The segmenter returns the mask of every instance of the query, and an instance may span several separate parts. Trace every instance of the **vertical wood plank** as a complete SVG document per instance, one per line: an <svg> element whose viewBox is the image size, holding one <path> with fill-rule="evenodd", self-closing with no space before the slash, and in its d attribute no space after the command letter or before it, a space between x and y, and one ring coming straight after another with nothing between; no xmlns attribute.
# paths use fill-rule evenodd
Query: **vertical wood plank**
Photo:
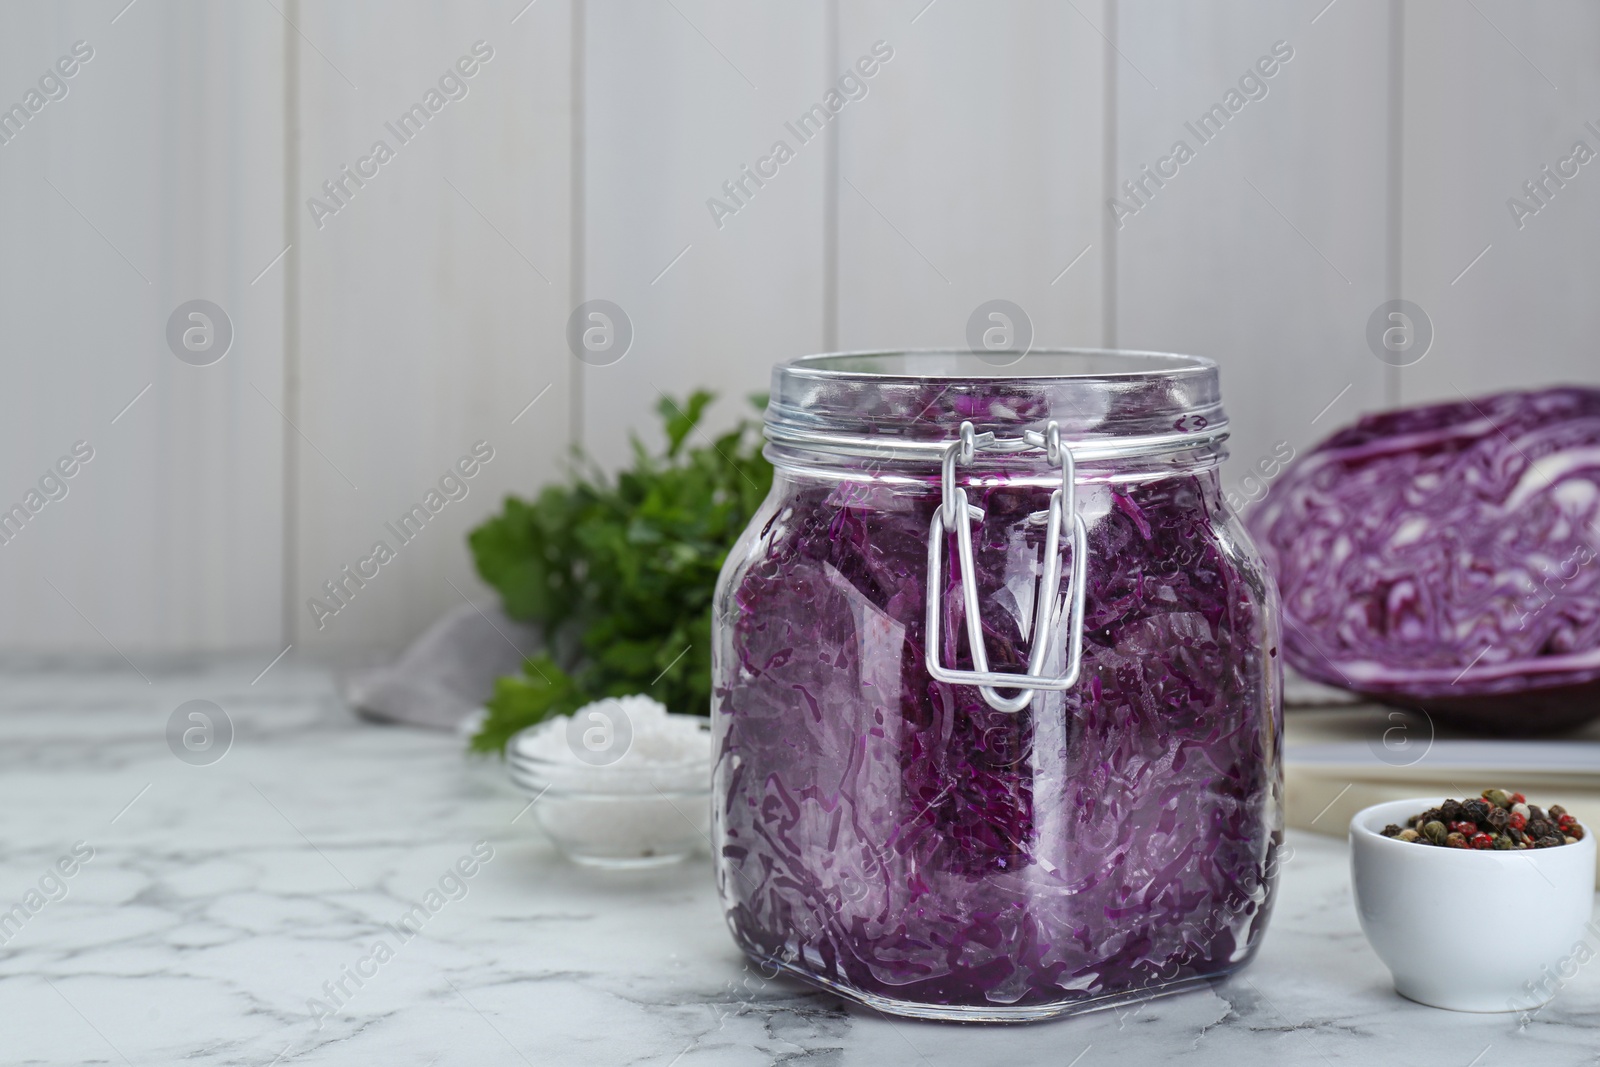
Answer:
<svg viewBox="0 0 1600 1067"><path fill-rule="evenodd" d="M282 20L266 5L204 6L149 0L125 11L102 4L6 5L0 12L0 100L9 109L81 41L93 54L63 81L66 96L47 102L0 146L0 374L6 399L0 425L0 504L17 504L77 439L87 441L95 457L68 481L66 498L46 504L0 552L0 643L11 649L85 652L117 659L113 646L135 663L153 652L268 645L278 637L282 423L255 389L275 398L281 371L281 272L263 271L282 248ZM234 339L225 357L208 367L181 363L166 343L167 318L179 304L196 297L220 304L231 321Z"/></svg>
<svg viewBox="0 0 1600 1067"><path fill-rule="evenodd" d="M1600 158L1600 68L1594 61L1594 43L1600 39L1600 8L1567 0L1530 6L1484 0L1462 5L1428 1L1404 5L1405 32L1403 294L1426 310L1434 330L1433 348L1418 362L1399 371L1402 397L1408 404L1565 382L1600 382L1594 337L1600 322L1593 238L1600 229L1600 161L1581 164L1571 157L1579 140ZM1530 195L1528 182L1544 183ZM1566 159L1567 178L1556 172Z"/></svg>
<svg viewBox="0 0 1600 1067"><path fill-rule="evenodd" d="M1365 344L1365 324L1373 308L1386 298L1388 27L1385 5L1251 2L1199 8L1126 0L1119 7L1117 198L1132 211L1119 219L1117 313L1120 346L1197 353L1219 361L1233 433L1224 482L1244 502L1252 466L1273 456L1281 441L1300 453L1361 411L1383 406L1385 369ZM1142 174L1145 166L1177 171L1159 186ZM1197 125L1212 107L1236 104L1202 130ZM1185 142L1193 157L1179 164L1173 146ZM1294 54L1286 63L1272 53L1279 41ZM1142 180L1145 192L1135 197L1121 185Z"/></svg>
<svg viewBox="0 0 1600 1067"><path fill-rule="evenodd" d="M563 341L569 286L571 3L543 0L535 5L484 2L396 11L387 4L302 3L301 103L305 124L298 171L302 194L338 208L331 216L302 204L299 216L299 387L286 412L301 428L294 490L299 506L294 639L307 649L400 644L466 596L487 604L493 597L474 579L464 534L497 507L507 490L527 494L556 473L566 443L569 364ZM465 499L449 500L440 482L478 441L487 441L495 457L467 480ZM348 166L369 171L363 185L346 178L342 207L323 188ZM415 128L399 124L415 103L425 109ZM427 517L401 530L401 518L416 505ZM341 583L345 604L327 594L325 582ZM381 541L395 556L383 563L373 553ZM385 142L393 158L378 161L377 141Z"/></svg>
<svg viewBox="0 0 1600 1067"><path fill-rule="evenodd" d="M871 94L839 116L839 347L965 347L969 319L982 302L1001 298L1017 305L1030 318L1035 346L1096 346L1104 343L1105 255L1101 208L1107 118L1105 5L1031 2L997 5L961 0L899 0L842 7L837 62L842 70L884 41L895 53L873 80Z"/></svg>
<svg viewBox="0 0 1600 1067"><path fill-rule="evenodd" d="M620 0L588 0L584 40L586 128L583 298L611 300L625 311L633 326L632 348L618 360L605 353L580 364L582 444L605 465L616 465L628 456L627 429L652 442L661 438L654 409L663 394L679 399L698 387L710 387L724 398L708 415L708 433L752 413L743 398L766 390L772 363L820 349L824 338L826 149L820 139L804 145L783 125L821 97L828 85L826 4L753 6L722 0L676 0L671 4L641 5ZM788 143L793 159L767 164L767 179L745 178L742 167L756 168L780 140ZM741 181L743 194L724 188Z"/></svg>

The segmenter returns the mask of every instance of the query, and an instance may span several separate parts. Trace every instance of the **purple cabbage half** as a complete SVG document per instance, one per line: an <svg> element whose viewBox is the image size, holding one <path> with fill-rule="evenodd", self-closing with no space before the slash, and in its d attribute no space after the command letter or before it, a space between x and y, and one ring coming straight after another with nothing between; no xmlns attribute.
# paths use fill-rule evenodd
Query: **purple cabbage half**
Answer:
<svg viewBox="0 0 1600 1067"><path fill-rule="evenodd" d="M1270 581L1220 529L1226 518L1214 474L1081 489L1079 507L1092 516L1082 679L1073 691L1041 697L1018 715L992 711L974 689L934 682L923 652L927 537L938 490L781 480L751 550L723 572L712 717L719 741L716 783L719 885L736 938L751 955L872 1001L1001 1011L1070 1004L1226 974L1252 955L1268 917L1280 821L1275 655L1266 641ZM987 515L974 537L991 666L1015 671L1025 666L1025 627L1043 531L1026 521L1049 491L995 486L973 495ZM943 628L946 662L968 667L958 576L947 566Z"/></svg>
<svg viewBox="0 0 1600 1067"><path fill-rule="evenodd" d="M1512 393L1370 415L1319 445L1293 465L1248 522L1281 588L1286 657L1302 674L1382 701L1441 713L1446 721L1504 732L1562 728L1600 715L1600 423L1600 390L1571 387Z"/></svg>

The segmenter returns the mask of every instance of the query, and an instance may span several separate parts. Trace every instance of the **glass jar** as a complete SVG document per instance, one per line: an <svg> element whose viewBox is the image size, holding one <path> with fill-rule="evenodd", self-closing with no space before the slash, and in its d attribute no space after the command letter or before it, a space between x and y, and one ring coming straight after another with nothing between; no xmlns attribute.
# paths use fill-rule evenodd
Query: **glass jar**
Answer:
<svg viewBox="0 0 1600 1067"><path fill-rule="evenodd" d="M713 838L719 890L734 937L751 959L887 1012L933 1019L1033 1020L1177 990L1234 972L1254 954L1269 916L1282 831L1281 680L1275 587L1237 518L1225 506L1217 469L1226 432L1215 363L1194 357L1101 351L1036 351L1023 356L932 351L812 356L776 367L766 420L767 454L777 468L771 494L729 556L714 597Z"/></svg>

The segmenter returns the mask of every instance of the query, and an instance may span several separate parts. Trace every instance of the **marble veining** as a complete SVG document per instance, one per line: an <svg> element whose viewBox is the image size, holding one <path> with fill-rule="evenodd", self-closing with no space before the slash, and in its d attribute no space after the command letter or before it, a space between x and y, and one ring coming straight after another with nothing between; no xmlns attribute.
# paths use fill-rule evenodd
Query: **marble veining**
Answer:
<svg viewBox="0 0 1600 1067"><path fill-rule="evenodd" d="M711 884L709 857L656 873L600 874L566 864L543 839L497 762L466 758L456 737L361 723L338 701L330 674L288 659L253 686L259 663L221 659L157 673L11 666L0 679L0 911L23 901L80 841L94 852L0 945L0 1063L267 1065L333 1064L749 1065L1202 1064L1594 1064L1600 1051L1600 964L1586 967L1535 1017L1455 1015L1400 1000L1355 923L1343 842L1294 832L1278 904L1260 956L1247 971L1212 989L1061 1021L1020 1027L952 1026L887 1019L745 966L726 932ZM231 751L212 766L187 766L168 751L164 728L173 708L197 697L223 706L237 729ZM1460 910L1462 937L1515 936L1515 903L1464 898L1439 905ZM482 840L493 855L457 884L440 880ZM432 890L439 906L411 929L401 919Z"/></svg>

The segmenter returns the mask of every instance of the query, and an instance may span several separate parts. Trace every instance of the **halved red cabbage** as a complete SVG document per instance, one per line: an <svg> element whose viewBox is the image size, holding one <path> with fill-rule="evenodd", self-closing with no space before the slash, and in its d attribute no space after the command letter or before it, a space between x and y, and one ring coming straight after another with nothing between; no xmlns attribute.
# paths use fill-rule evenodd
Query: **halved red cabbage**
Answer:
<svg viewBox="0 0 1600 1067"><path fill-rule="evenodd" d="M1368 416L1319 445L1292 466L1247 523L1278 580L1285 613L1284 640L1289 662L1307 676L1387 702L1423 708L1472 725L1499 729L1558 728L1600 715L1600 417L1600 389L1563 387L1424 406Z"/></svg>

